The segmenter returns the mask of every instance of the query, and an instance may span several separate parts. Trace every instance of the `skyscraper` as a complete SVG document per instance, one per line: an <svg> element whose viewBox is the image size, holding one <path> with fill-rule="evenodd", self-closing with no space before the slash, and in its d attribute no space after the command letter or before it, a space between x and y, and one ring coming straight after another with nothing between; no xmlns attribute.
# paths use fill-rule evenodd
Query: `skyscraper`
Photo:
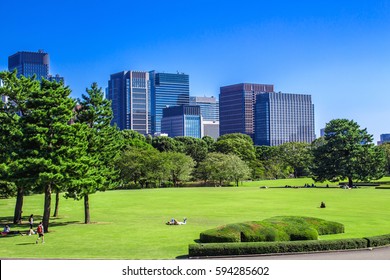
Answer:
<svg viewBox="0 0 390 280"><path fill-rule="evenodd" d="M261 145L276 146L288 142L302 142L311 143L315 138L314 115L314 106L311 100L311 95L283 93L270 92L261 94L256 97L255 114L255 145Z"/></svg>
<svg viewBox="0 0 390 280"><path fill-rule="evenodd" d="M194 96L190 96L189 99L189 104L192 105L200 106L202 116L204 120L209 121L219 121L219 103L216 99L215 97L206 97Z"/></svg>
<svg viewBox="0 0 390 280"><path fill-rule="evenodd" d="M200 106L182 105L180 106L168 107L163 109L163 117L161 123L161 132L168 134L169 137L183 136L187 136L197 138L202 138L202 119Z"/></svg>
<svg viewBox="0 0 390 280"><path fill-rule="evenodd" d="M200 111L201 109L203 132L202 136L209 136L215 139L219 138L219 103L215 97L208 97L190 96L190 105L195 105L200 106Z"/></svg>
<svg viewBox="0 0 390 280"><path fill-rule="evenodd" d="M387 134L381 134L380 137L380 142L379 140L378 145L384 144L385 143L389 143L390 141L390 134L386 133Z"/></svg>
<svg viewBox="0 0 390 280"><path fill-rule="evenodd" d="M156 134L161 133L161 120L163 116L163 109L167 107L177 106L182 105L189 105L189 75L182 73L173 74L171 73L159 73L155 71L150 71L151 93L151 128L152 134Z"/></svg>
<svg viewBox="0 0 390 280"><path fill-rule="evenodd" d="M145 135L151 132L150 128L151 124L150 119L150 85L149 74L148 72L134 71L125 71L114 74L112 74L108 83L108 87L106 95L107 99L111 100L114 117L113 118L112 123L117 125L120 129L131 129Z"/></svg>
<svg viewBox="0 0 390 280"><path fill-rule="evenodd" d="M254 105L256 101L256 96L265 92L271 92L275 89L273 85L259 84L242 83L240 84L225 86L220 88L219 104L220 120L220 135L232 133L242 133L254 137Z"/></svg>
<svg viewBox="0 0 390 280"><path fill-rule="evenodd" d="M60 81L64 82L64 78L57 75L53 77L53 76L49 74L49 54L44 52L42 49L37 52L33 52L25 51L18 52L8 57L8 69L11 73L15 68L17 71L17 76L20 77L20 76L31 77L36 74L36 80L42 80L42 78L54 81L60 82Z"/></svg>

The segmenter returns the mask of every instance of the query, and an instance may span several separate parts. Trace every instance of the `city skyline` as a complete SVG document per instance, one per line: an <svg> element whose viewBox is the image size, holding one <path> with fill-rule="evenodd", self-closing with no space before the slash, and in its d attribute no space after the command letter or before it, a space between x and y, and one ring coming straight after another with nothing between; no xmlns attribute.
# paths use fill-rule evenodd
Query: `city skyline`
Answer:
<svg viewBox="0 0 390 280"><path fill-rule="evenodd" d="M243 1L239 4L214 1L173 1L169 2L149 1L145 3L113 0L109 5L102 6L92 1L69 1L59 4L43 0L40 4L6 1L2 6L4 22L10 23L2 34L0 70L7 70L7 58L18 51L37 51L41 49L50 54L51 73L60 73L72 90L72 97L79 98L94 81L105 90L111 74L130 69L173 73L177 71L190 75L190 96L218 96L220 87L238 83L253 83L276 84L275 91L310 94L316 107L315 123L317 137L326 123L335 118L353 119L374 136L375 142L379 140L380 134L390 133L390 125L385 121L388 117L387 105L390 101L390 85L387 80L390 72L390 57L388 53L390 45L390 1L271 1ZM14 11L18 11L18 20L14 21ZM36 18L38 13L44 13L46 17Z"/></svg>

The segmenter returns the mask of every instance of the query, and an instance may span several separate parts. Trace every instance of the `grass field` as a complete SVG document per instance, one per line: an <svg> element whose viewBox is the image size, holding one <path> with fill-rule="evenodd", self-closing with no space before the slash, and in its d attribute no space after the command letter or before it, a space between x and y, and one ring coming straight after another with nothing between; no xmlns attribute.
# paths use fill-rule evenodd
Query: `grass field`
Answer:
<svg viewBox="0 0 390 280"><path fill-rule="evenodd" d="M91 214L92 224L87 225L83 224L83 202L61 198L59 218L51 218L50 233L45 235L45 244L35 244L36 236L0 237L0 258L44 258L67 259L173 259L188 254L188 244L194 243L202 231L229 223L260 220L279 215L293 215L310 216L343 223L346 229L344 234L319 237L323 239L329 239L370 236L390 233L390 190L377 190L371 187L348 190L337 188L273 188L286 185L296 186L313 182L309 179L279 180L244 183L241 187L211 188L206 187L110 191L90 196ZM21 226L10 226L15 230L28 230L27 218L32 212L38 221L42 213L43 195L26 196L23 208L25 219ZM0 204L0 217L2 225L12 221L15 199L1 199ZM168 226L164 223L172 217L179 219L188 218L187 226ZM319 208L321 201L325 202L327 207L323 209ZM259 186L270 186L266 189L260 189Z"/></svg>

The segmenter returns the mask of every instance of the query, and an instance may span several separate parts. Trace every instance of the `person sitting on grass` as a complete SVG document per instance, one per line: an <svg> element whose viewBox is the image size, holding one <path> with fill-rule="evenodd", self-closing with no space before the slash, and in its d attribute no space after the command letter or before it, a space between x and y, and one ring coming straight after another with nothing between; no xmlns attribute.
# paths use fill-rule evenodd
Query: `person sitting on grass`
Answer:
<svg viewBox="0 0 390 280"><path fill-rule="evenodd" d="M2 232L1 233L2 236L5 236L13 234L21 234L20 231L11 231L11 230L8 224L6 224Z"/></svg>
<svg viewBox="0 0 390 280"><path fill-rule="evenodd" d="M184 225L186 224L187 218L184 218L183 222L179 222L179 221L173 218L165 224L170 225Z"/></svg>

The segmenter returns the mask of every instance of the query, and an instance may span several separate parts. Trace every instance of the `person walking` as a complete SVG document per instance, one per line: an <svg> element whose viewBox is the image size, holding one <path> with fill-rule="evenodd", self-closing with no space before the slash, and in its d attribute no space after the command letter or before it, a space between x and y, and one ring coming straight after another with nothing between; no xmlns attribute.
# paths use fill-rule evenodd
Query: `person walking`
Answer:
<svg viewBox="0 0 390 280"><path fill-rule="evenodd" d="M36 241L36 243L37 245L39 240L42 236L42 243L46 243L44 241L44 228L42 222L40 222L37 228L38 238Z"/></svg>
<svg viewBox="0 0 390 280"><path fill-rule="evenodd" d="M28 236L29 234L29 236L36 233L34 231L33 228L33 224L34 220L33 218L33 214L31 214L29 218L29 225L30 227Z"/></svg>

